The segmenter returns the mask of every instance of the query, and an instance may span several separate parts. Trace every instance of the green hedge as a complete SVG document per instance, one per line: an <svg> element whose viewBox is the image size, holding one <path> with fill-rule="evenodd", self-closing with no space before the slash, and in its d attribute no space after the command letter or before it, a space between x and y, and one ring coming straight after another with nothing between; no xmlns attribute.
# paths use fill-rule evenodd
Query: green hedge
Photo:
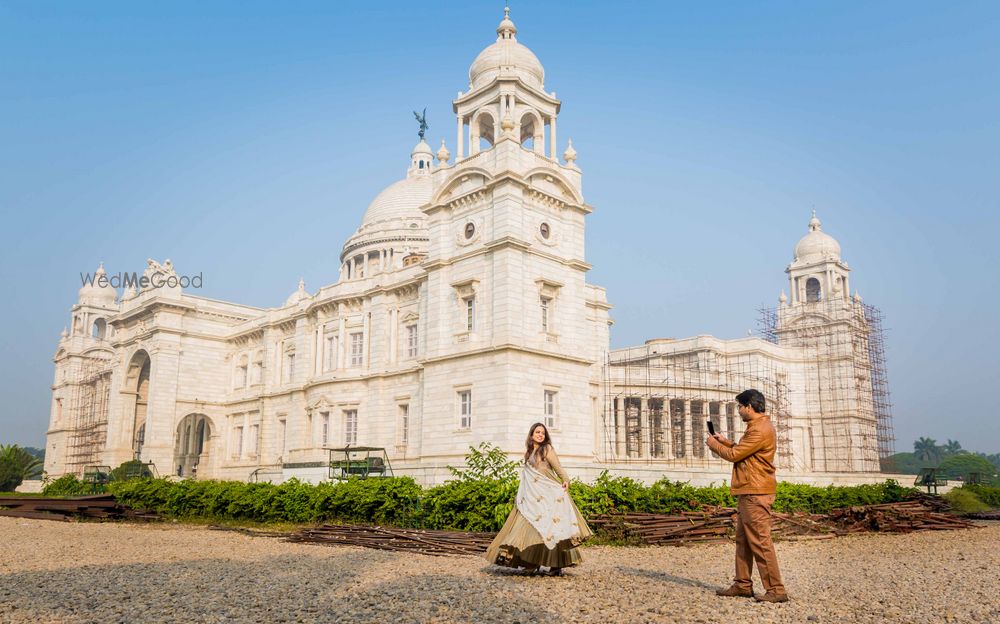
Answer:
<svg viewBox="0 0 1000 624"><path fill-rule="evenodd" d="M120 502L137 509L151 509L169 518L304 523L326 521L364 522L402 526L475 531L498 531L512 508L517 488L517 479L476 476L462 477L431 488L422 488L408 477L358 479L314 485L291 480L281 484L157 479L146 478L108 484L108 489ZM695 487L685 483L662 480L648 486L630 478L610 476L606 471L592 485L574 481L570 487L570 494L586 518L601 514L627 512L675 513L707 505L736 506L727 486ZM889 481L879 484L848 487L820 487L779 482L774 510L824 513L839 507L900 501L911 490ZM49 483L44 492L50 496L79 494L83 485L70 475ZM1000 490L966 485L990 491L995 498Z"/></svg>
<svg viewBox="0 0 1000 624"><path fill-rule="evenodd" d="M141 479L111 483L107 489L122 503L136 509L152 509L165 516L183 518L200 518L271 522L313 522L332 519L400 525L415 524L422 490L410 477L381 479L352 479L342 482L313 485L292 479L281 484L186 480L173 482L162 479Z"/></svg>
<svg viewBox="0 0 1000 624"><path fill-rule="evenodd" d="M983 503L992 508L1000 508L1000 487L994 487L985 485L973 484L967 484L958 489L966 490L972 493Z"/></svg>

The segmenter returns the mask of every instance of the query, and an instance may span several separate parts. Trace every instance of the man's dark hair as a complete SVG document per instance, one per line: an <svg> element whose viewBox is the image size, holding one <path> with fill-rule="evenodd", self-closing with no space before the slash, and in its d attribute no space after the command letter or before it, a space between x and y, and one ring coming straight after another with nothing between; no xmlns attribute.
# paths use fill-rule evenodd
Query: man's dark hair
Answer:
<svg viewBox="0 0 1000 624"><path fill-rule="evenodd" d="M735 397L737 402L741 405L745 406L749 405L756 413L765 413L766 409L766 404L764 395L759 391L755 389L749 389L742 392Z"/></svg>

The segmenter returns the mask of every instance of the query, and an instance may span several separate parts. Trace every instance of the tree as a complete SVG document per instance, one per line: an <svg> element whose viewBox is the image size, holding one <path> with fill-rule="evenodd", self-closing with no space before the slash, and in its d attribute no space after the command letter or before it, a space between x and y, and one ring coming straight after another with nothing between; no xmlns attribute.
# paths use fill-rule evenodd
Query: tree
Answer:
<svg viewBox="0 0 1000 624"><path fill-rule="evenodd" d="M926 463L936 464L940 461L941 455L941 449L935 440L927 437L922 437L914 442L914 453L918 459Z"/></svg>
<svg viewBox="0 0 1000 624"><path fill-rule="evenodd" d="M26 452L44 462L45 456L45 450L42 448L31 447L30 446L26 447L22 447Z"/></svg>
<svg viewBox="0 0 1000 624"><path fill-rule="evenodd" d="M25 479L33 479L41 476L43 465L42 461L32 455L17 445L0 445L0 491L14 491Z"/></svg>
<svg viewBox="0 0 1000 624"><path fill-rule="evenodd" d="M961 453L945 458L938 467L941 474L950 479L967 478L970 473L978 473L988 481L992 480L995 476L997 472L997 468L983 457L969 453Z"/></svg>
<svg viewBox="0 0 1000 624"><path fill-rule="evenodd" d="M957 441L949 439L941 448L942 455L946 457L959 454L964 452L960 443Z"/></svg>
<svg viewBox="0 0 1000 624"><path fill-rule="evenodd" d="M982 456L989 461L1000 470L1000 453L991 454L989 455L982 453L976 453L981 456Z"/></svg>

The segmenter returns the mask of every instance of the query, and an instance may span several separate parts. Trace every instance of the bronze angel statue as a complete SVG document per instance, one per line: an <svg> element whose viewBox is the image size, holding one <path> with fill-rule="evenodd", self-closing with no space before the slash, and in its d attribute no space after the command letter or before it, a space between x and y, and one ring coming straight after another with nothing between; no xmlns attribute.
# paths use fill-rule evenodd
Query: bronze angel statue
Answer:
<svg viewBox="0 0 1000 624"><path fill-rule="evenodd" d="M422 114L415 111L413 113L416 119L420 123L418 135L420 140L424 140L424 136L426 131L429 127L426 121L426 108L424 108Z"/></svg>

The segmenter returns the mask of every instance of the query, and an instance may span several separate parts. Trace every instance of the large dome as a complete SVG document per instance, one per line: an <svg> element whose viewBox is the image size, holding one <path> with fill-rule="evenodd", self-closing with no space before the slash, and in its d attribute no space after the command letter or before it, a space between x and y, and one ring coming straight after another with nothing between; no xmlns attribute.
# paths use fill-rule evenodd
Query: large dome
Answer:
<svg viewBox="0 0 1000 624"><path fill-rule="evenodd" d="M821 230L821 223L814 213L809 223L809 231L797 244L794 251L795 261L806 262L828 260L840 260L841 249L839 243L831 236Z"/></svg>
<svg viewBox="0 0 1000 624"><path fill-rule="evenodd" d="M101 262L90 282L85 283L78 291L79 301L82 303L100 305L105 306L114 305L117 298L117 290L108 283L102 286L98 283L102 277L106 277L106 272Z"/></svg>
<svg viewBox="0 0 1000 624"><path fill-rule="evenodd" d="M427 176L412 176L394 183L378 194L368 207L362 219L362 227L382 221L412 218L423 219L425 215L421 212L420 208L431 200L433 188L431 179Z"/></svg>
<svg viewBox="0 0 1000 624"><path fill-rule="evenodd" d="M471 87L474 89L489 83L500 75L520 77L526 84L542 91L544 87L544 68L533 52L516 40L516 28L509 18L509 9L506 9L504 18L497 29L498 37L497 41L482 51L476 58L470 67L469 74Z"/></svg>

